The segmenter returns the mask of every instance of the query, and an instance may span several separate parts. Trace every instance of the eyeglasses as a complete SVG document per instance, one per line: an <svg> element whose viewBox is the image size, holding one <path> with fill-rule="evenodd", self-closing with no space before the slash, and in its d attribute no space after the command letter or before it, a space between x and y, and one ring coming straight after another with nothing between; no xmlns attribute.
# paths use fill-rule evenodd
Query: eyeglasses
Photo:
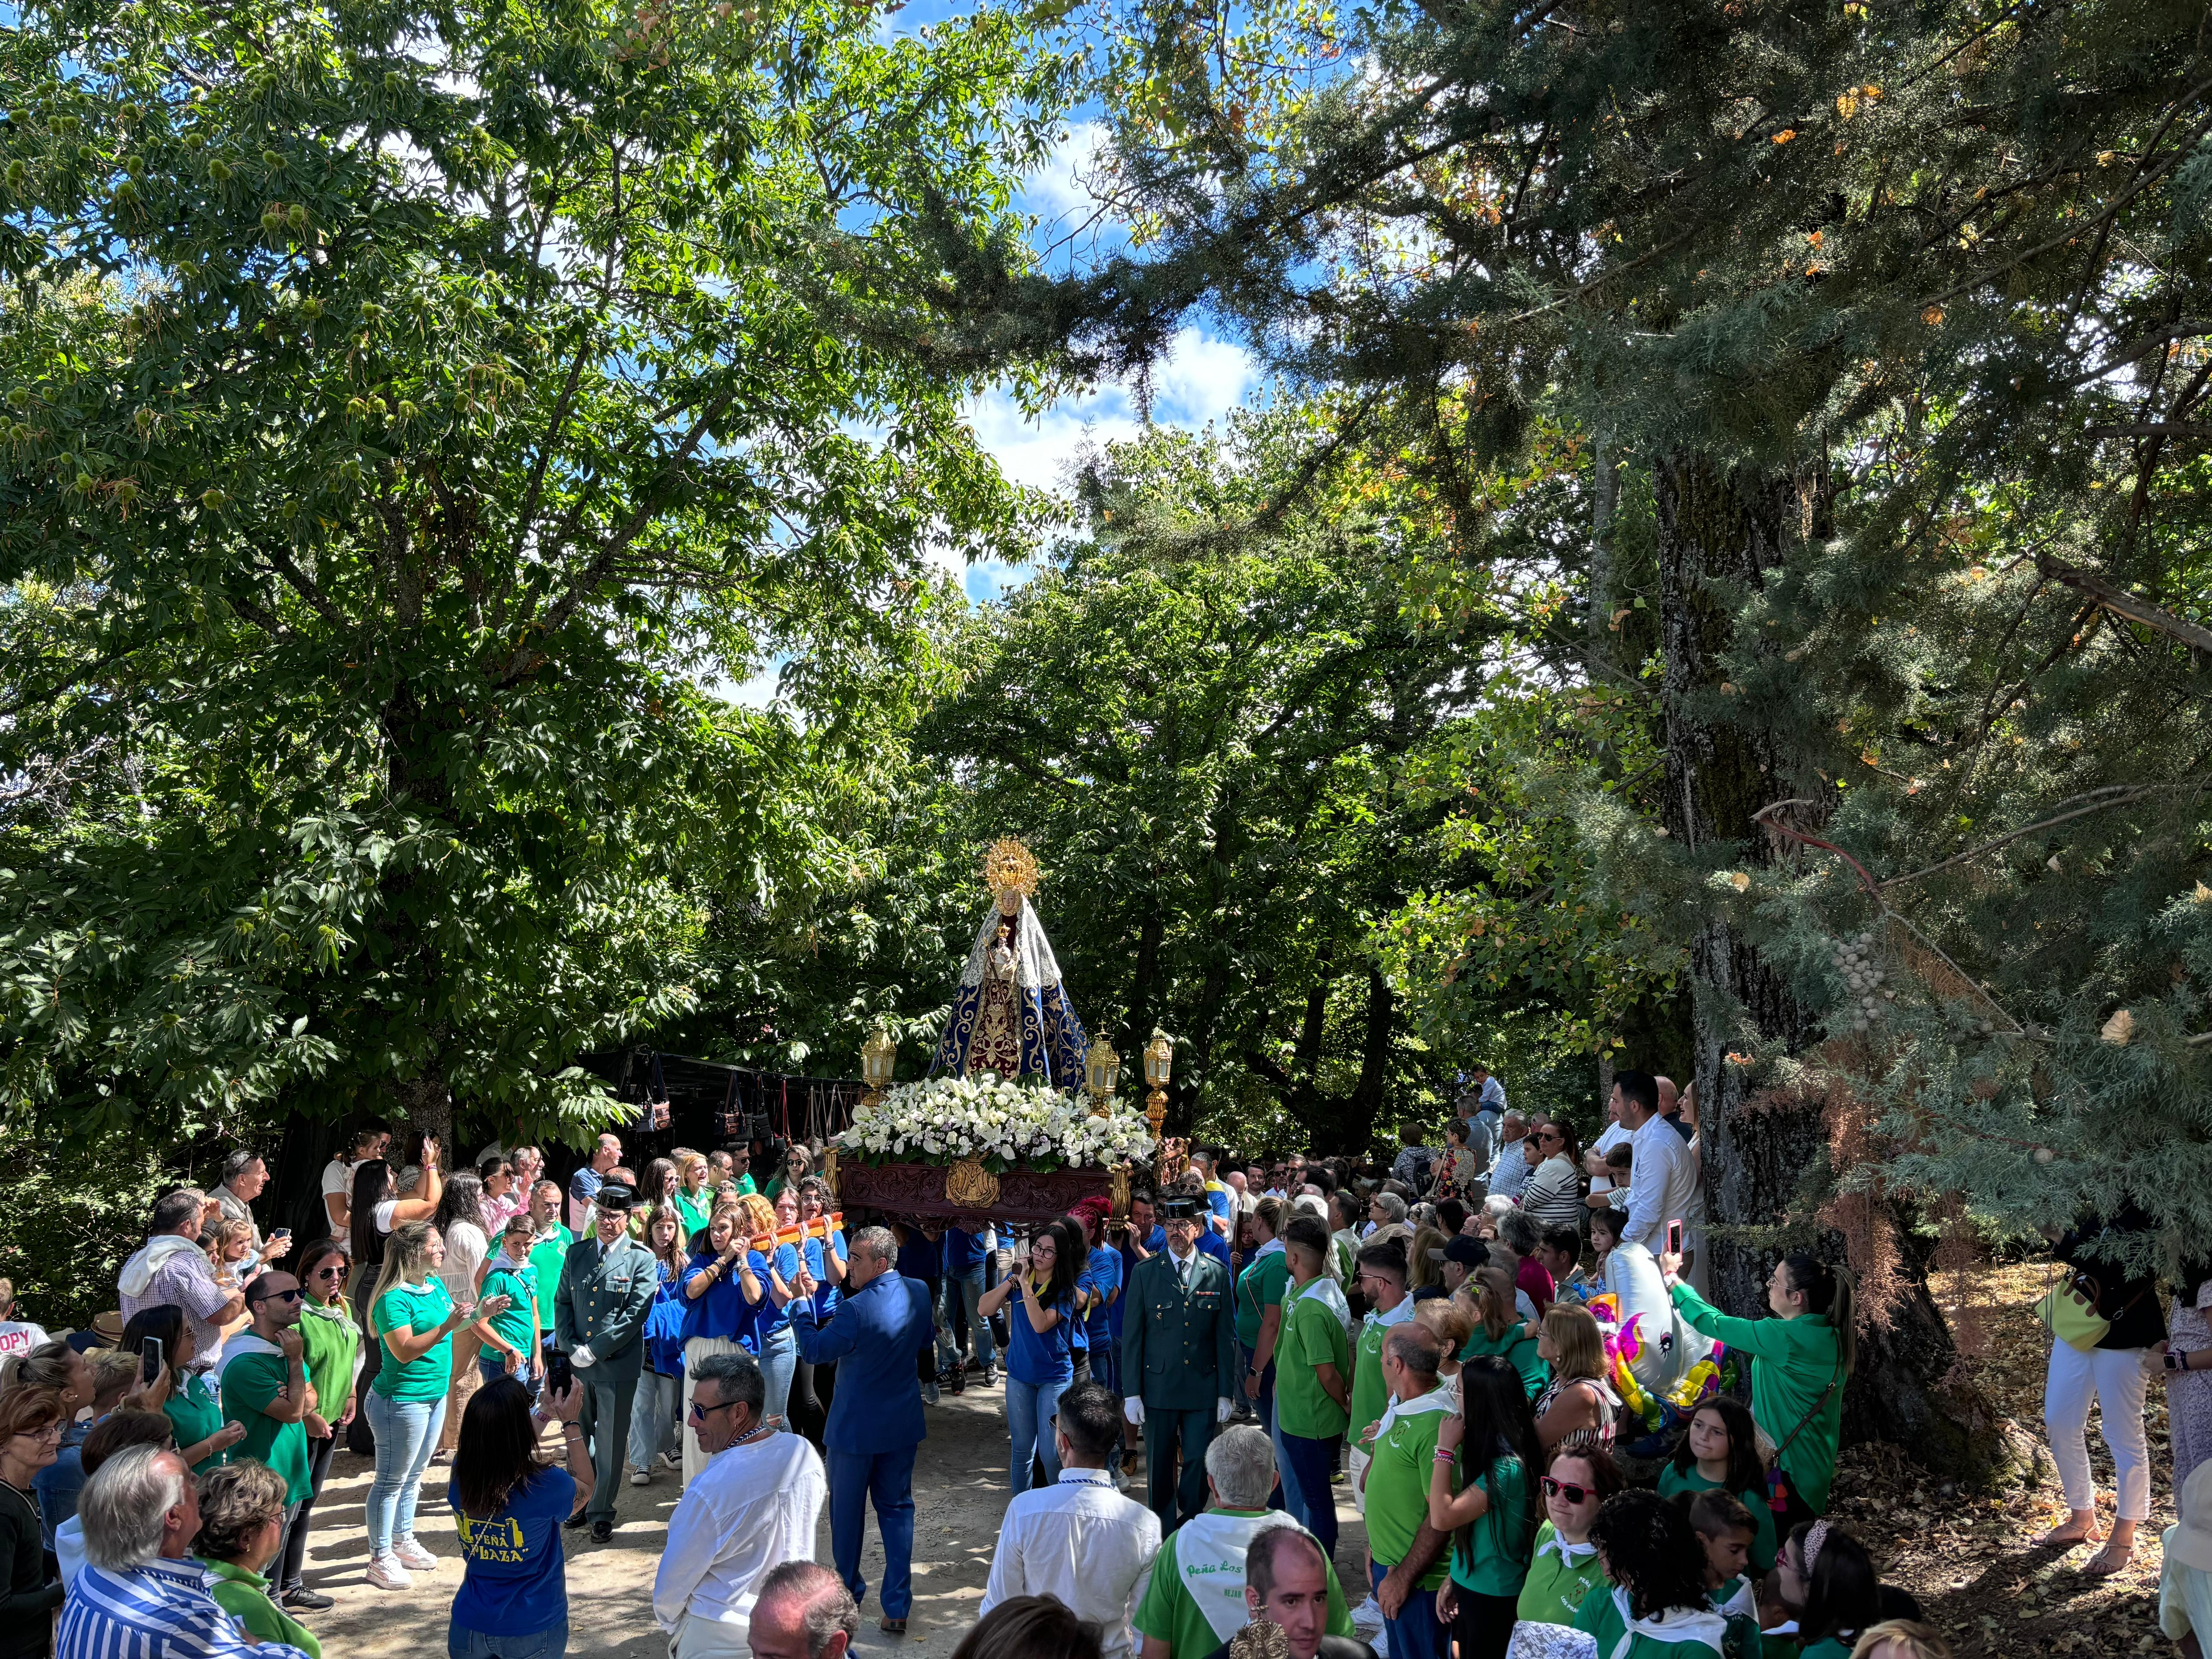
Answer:
<svg viewBox="0 0 2212 1659"><path fill-rule="evenodd" d="M1540 1480L1540 1490L1547 1497L1561 1497L1569 1504L1578 1505L1599 1496L1595 1490L1576 1484L1562 1482L1546 1474Z"/></svg>
<svg viewBox="0 0 2212 1659"><path fill-rule="evenodd" d="M731 1408L744 1402L735 1401L719 1403L712 1406L702 1404L695 1397L690 1407L690 1416L695 1419L702 1419L712 1412Z"/></svg>
<svg viewBox="0 0 2212 1659"><path fill-rule="evenodd" d="M270 1291L248 1297L249 1300L295 1301L300 1299L304 1292L296 1286L287 1291Z"/></svg>
<svg viewBox="0 0 2212 1659"><path fill-rule="evenodd" d="M58 1441L63 1436L64 1425L59 1418L44 1427L34 1430L19 1431L14 1437L27 1438L39 1441L52 1440Z"/></svg>
<svg viewBox="0 0 2212 1659"><path fill-rule="evenodd" d="M309 1277L316 1279L343 1279L348 1269L341 1263L316 1268Z"/></svg>
<svg viewBox="0 0 2212 1659"><path fill-rule="evenodd" d="M1565 1137L1559 1130L1550 1128L1538 1130L1536 1137L1540 1141L1563 1141Z"/></svg>

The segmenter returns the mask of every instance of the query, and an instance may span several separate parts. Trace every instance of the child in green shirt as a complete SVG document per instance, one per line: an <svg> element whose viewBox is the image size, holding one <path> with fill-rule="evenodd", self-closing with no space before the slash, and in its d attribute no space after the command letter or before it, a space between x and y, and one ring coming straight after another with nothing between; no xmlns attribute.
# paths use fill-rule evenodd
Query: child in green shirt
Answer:
<svg viewBox="0 0 2212 1659"><path fill-rule="evenodd" d="M1767 1484L1757 1446L1757 1431L1749 1409L1738 1399L1718 1395L1696 1408L1685 1437L1659 1480L1658 1490L1662 1498L1718 1490L1736 1498L1751 1515L1756 1530L1749 1559L1753 1576L1763 1577L1773 1569L1776 1553L1775 1516L1768 1502Z"/></svg>
<svg viewBox="0 0 2212 1659"><path fill-rule="evenodd" d="M1530 1404L1518 1374L1505 1358L1492 1354L1466 1362L1460 1374L1462 1411L1440 1425L1429 1491L1429 1524L1454 1536L1449 1553L1449 1589L1440 1607L1449 1607L1455 1636L1466 1659L1494 1659L1506 1651L1518 1613L1518 1599L1528 1573L1534 1550L1541 1453Z"/></svg>
<svg viewBox="0 0 2212 1659"><path fill-rule="evenodd" d="M1683 1507L1705 1552L1710 1604L1727 1622L1723 1659L1762 1659L1756 1592L1746 1571L1756 1529L1753 1516L1741 1502L1723 1490L1709 1490L1676 1497L1674 1501Z"/></svg>

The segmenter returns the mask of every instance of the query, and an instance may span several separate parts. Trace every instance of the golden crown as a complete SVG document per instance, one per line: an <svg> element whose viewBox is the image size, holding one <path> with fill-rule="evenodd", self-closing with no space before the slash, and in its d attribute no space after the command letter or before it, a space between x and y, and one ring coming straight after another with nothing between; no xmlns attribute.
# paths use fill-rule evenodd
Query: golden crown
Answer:
<svg viewBox="0 0 2212 1659"><path fill-rule="evenodd" d="M1002 838L991 844L984 857L981 873L985 884L998 900L1000 910L1007 915L1018 914L1022 900L1034 896L1041 878L1036 860L1024 843L1013 838Z"/></svg>

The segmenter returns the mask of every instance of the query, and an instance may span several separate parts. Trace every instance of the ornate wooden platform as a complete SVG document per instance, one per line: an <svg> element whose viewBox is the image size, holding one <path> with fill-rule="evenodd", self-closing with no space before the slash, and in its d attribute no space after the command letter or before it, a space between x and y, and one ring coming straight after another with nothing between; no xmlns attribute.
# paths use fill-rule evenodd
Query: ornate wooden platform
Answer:
<svg viewBox="0 0 2212 1659"><path fill-rule="evenodd" d="M1044 1223L1061 1216L1084 1198L1112 1195L1113 1174L1104 1170L1040 1171L1013 1170L995 1176L971 1162L950 1166L917 1163L868 1165L840 1159L836 1171L837 1200L847 1213L866 1206L897 1219L932 1218L977 1228L988 1223Z"/></svg>

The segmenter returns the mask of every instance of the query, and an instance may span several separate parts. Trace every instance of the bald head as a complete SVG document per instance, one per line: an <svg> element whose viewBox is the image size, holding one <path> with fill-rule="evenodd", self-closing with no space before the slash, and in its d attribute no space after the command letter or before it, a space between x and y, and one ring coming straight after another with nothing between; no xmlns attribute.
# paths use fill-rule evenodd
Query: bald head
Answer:
<svg viewBox="0 0 2212 1659"><path fill-rule="evenodd" d="M853 1598L834 1571L813 1562L794 1560L778 1565L763 1582L750 1622L750 1640L754 1659L843 1659L859 1627L859 1611Z"/></svg>

